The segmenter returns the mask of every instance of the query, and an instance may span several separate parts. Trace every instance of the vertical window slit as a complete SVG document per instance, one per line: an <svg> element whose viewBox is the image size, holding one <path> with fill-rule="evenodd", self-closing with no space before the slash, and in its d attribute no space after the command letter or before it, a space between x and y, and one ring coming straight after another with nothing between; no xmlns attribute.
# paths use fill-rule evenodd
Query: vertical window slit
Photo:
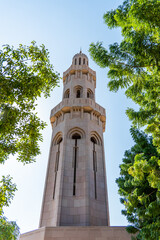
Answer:
<svg viewBox="0 0 160 240"><path fill-rule="evenodd" d="M58 148L58 152L56 154L55 168L54 172L55 172L54 186L53 193L53 200L55 196L56 183L57 177L58 168L59 166L59 162L60 150L60 143L59 141Z"/></svg>
<svg viewBox="0 0 160 240"><path fill-rule="evenodd" d="M74 166L74 170L73 185L73 196L77 195L76 194L76 174L77 160L77 139L75 139L74 155L74 164L73 168Z"/></svg>
<svg viewBox="0 0 160 240"><path fill-rule="evenodd" d="M93 165L94 179L94 191L95 199L97 199L97 179L96 181L97 175L96 176L97 173L97 155L95 149L95 144L97 143L95 139L92 137L91 136L91 140L93 143Z"/></svg>
<svg viewBox="0 0 160 240"><path fill-rule="evenodd" d="M78 152L77 139L81 139L81 136L77 133L75 133L72 137L73 140L74 138L75 142L75 146L73 148L73 170L74 168L73 172L74 170L73 175L73 196L77 195L76 194L76 180L77 166L77 154Z"/></svg>
<svg viewBox="0 0 160 240"><path fill-rule="evenodd" d="M95 199L97 199L97 186L96 179L97 165L96 152L97 151L93 151L93 163L94 177L94 181L95 195Z"/></svg>

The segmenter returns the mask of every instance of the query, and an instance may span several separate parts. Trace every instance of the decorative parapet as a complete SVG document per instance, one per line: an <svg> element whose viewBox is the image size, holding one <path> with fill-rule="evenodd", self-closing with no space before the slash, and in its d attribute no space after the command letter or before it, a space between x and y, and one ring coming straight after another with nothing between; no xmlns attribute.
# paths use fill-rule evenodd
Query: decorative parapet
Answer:
<svg viewBox="0 0 160 240"><path fill-rule="evenodd" d="M76 98L74 99L65 99L62 101L55 107L51 110L50 120L52 125L56 120L57 117L63 113L63 114L66 113L71 112L72 109L77 108L83 109L84 112L89 112L89 113L97 115L102 122L103 124L103 131L105 131L106 116L105 109L95 102L94 100L85 98Z"/></svg>
<svg viewBox="0 0 160 240"><path fill-rule="evenodd" d="M70 75L75 74L75 71L82 71L82 73L86 73L86 74L88 73L92 75L93 76L93 80L96 81L96 72L94 71L86 65L71 65L70 68L67 69L63 74L63 82L65 82L67 76Z"/></svg>

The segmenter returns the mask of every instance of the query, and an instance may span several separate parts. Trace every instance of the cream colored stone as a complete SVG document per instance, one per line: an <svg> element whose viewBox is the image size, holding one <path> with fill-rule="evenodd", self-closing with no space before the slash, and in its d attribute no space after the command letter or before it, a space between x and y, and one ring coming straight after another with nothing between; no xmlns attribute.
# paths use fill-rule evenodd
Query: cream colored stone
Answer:
<svg viewBox="0 0 160 240"><path fill-rule="evenodd" d="M96 227L92 227L86 226L82 227L78 227L74 226L76 227L44 227L34 231L24 234L21 235L20 240L57 240L55 239L62 240L67 240L65 239L73 240L77 239L82 240L129 240L131 239L131 235L127 233L124 227L100 227L102 226Z"/></svg>
<svg viewBox="0 0 160 240"><path fill-rule="evenodd" d="M63 74L63 83L64 85L62 102L52 109L50 117L53 131L47 171L40 221L40 228L32 232L21 235L20 240L71 240L75 239L80 240L129 240L130 238L123 227L115 228L109 226L109 214L104 155L103 133L105 130L105 124L106 118L105 113L105 109L95 102L96 72L89 68L88 59L86 55L80 52L73 57L72 64ZM76 140L71 137L75 134L79 134L81 138ZM75 148L76 149L76 168L75 165ZM90 140L94 138L95 144ZM61 227L63 226L71 226L69 227Z"/></svg>

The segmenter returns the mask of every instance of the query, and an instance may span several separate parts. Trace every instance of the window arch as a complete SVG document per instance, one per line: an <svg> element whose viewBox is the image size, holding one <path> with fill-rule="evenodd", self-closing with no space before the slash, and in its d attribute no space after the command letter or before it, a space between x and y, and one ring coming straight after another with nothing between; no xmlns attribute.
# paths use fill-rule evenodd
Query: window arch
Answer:
<svg viewBox="0 0 160 240"><path fill-rule="evenodd" d="M81 139L81 138L80 134L76 133L75 132L72 136L72 139Z"/></svg>
<svg viewBox="0 0 160 240"><path fill-rule="evenodd" d="M95 137L91 137L90 139L92 143L93 142L95 144L97 144L97 141Z"/></svg>
<svg viewBox="0 0 160 240"><path fill-rule="evenodd" d="M98 145L102 145L102 141L101 138L97 132L93 131L92 131L90 135L90 138L91 142L92 142Z"/></svg>
<svg viewBox="0 0 160 240"><path fill-rule="evenodd" d="M68 133L68 138L72 139L74 145L73 146L73 156L72 161L73 177L73 196L76 196L77 177L77 169L79 158L79 142L84 136L85 135L84 130L80 129L82 128L75 127L71 129Z"/></svg>
<svg viewBox="0 0 160 240"><path fill-rule="evenodd" d="M58 171L59 167L60 153L60 143L61 143L63 139L62 136L62 132L58 132L55 136L53 142L53 143L55 146L54 145L54 150L56 153L54 161L54 179L53 194L53 199L55 198L56 190L56 184Z"/></svg>
<svg viewBox="0 0 160 240"><path fill-rule="evenodd" d="M79 58L79 65L81 65L81 58Z"/></svg>
<svg viewBox="0 0 160 240"><path fill-rule="evenodd" d="M77 59L75 59L75 66L77 63Z"/></svg>
<svg viewBox="0 0 160 240"><path fill-rule="evenodd" d="M81 139L85 137L85 134L84 130L78 127L73 127L75 128L70 129L67 135L68 138L73 139Z"/></svg>
<svg viewBox="0 0 160 240"><path fill-rule="evenodd" d="M94 94L92 90L88 88L87 91L87 98L89 98L93 99L94 98Z"/></svg>
<svg viewBox="0 0 160 240"><path fill-rule="evenodd" d="M70 90L68 89L67 89L64 94L64 98L69 98L70 94Z"/></svg>
<svg viewBox="0 0 160 240"><path fill-rule="evenodd" d="M55 136L53 140L53 144L56 145L62 142L63 138L62 137L62 132L58 132Z"/></svg>
<svg viewBox="0 0 160 240"><path fill-rule="evenodd" d="M74 87L75 97L78 98L82 98L83 94L83 88L79 85Z"/></svg>
<svg viewBox="0 0 160 240"><path fill-rule="evenodd" d="M85 58L83 58L83 65L85 65Z"/></svg>
<svg viewBox="0 0 160 240"><path fill-rule="evenodd" d="M90 135L91 136L90 139L92 143L92 149L93 155L92 153L93 159L93 167L94 183L94 198L97 199L97 173L98 169L97 164L97 153L96 149L97 149L96 145L101 145L101 139L97 132L92 131Z"/></svg>

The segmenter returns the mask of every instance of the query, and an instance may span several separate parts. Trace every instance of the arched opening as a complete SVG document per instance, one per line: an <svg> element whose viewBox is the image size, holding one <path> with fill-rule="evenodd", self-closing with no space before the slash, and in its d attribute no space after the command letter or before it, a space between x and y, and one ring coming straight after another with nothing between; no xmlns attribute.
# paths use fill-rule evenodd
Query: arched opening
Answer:
<svg viewBox="0 0 160 240"><path fill-rule="evenodd" d="M92 90L88 88L87 91L87 98L89 98L93 99L94 97L93 91Z"/></svg>
<svg viewBox="0 0 160 240"><path fill-rule="evenodd" d="M98 145L102 145L102 141L101 138L97 132L93 131L91 132L91 136L90 140L96 144Z"/></svg>
<svg viewBox="0 0 160 240"><path fill-rule="evenodd" d="M54 168L54 175L55 173L54 177L54 181L53 194L53 200L55 197L56 189L56 185L58 170L59 166L60 152L60 145L63 140L62 135L62 133L60 132L58 133L57 133L54 139L55 150L57 148L55 157Z"/></svg>
<svg viewBox="0 0 160 240"><path fill-rule="evenodd" d="M97 156L95 144L96 146L97 142L97 141L95 137L93 135L90 139L93 144L92 150L93 154L93 165L94 179L94 191L95 199L97 199L97 179L96 181L97 177Z"/></svg>
<svg viewBox="0 0 160 240"><path fill-rule="evenodd" d="M80 90L77 90L76 94L76 98L80 98Z"/></svg>
<svg viewBox="0 0 160 240"><path fill-rule="evenodd" d="M78 98L82 98L83 92L83 88L79 85L77 86L75 86L74 89L75 97Z"/></svg>
<svg viewBox="0 0 160 240"><path fill-rule="evenodd" d="M94 142L92 143L97 144L97 139L96 141L95 137L92 137L90 138L91 142Z"/></svg>
<svg viewBox="0 0 160 240"><path fill-rule="evenodd" d="M81 65L81 58L79 58L79 65Z"/></svg>
<svg viewBox="0 0 160 240"><path fill-rule="evenodd" d="M57 144L60 144L62 142L63 138L61 137L60 137L57 142Z"/></svg>
<svg viewBox="0 0 160 240"><path fill-rule="evenodd" d="M85 134L84 130L78 127L73 127L75 128L70 129L68 133L67 134L67 138L71 139L75 139L71 137L75 136L73 135L77 136L77 133L79 137L80 136L79 140L80 139L85 138Z"/></svg>
<svg viewBox="0 0 160 240"><path fill-rule="evenodd" d="M78 161L77 157L78 151L77 140L80 139L81 139L81 138L80 134L76 133L75 132L72 136L72 140L73 139L75 140L73 150L74 155L73 158L73 166L74 170L73 179L73 196L77 195L76 194L76 181L77 165L77 161Z"/></svg>
<svg viewBox="0 0 160 240"><path fill-rule="evenodd" d="M85 58L83 58L83 66L85 63Z"/></svg>
<svg viewBox="0 0 160 240"><path fill-rule="evenodd" d="M71 129L70 130L67 135L68 138L71 139L72 139L73 147L73 158L72 162L73 172L73 196L76 196L76 185L77 169L78 157L79 153L78 155L79 147L79 141L85 137L85 133L84 130L78 127L75 127Z"/></svg>
<svg viewBox="0 0 160 240"><path fill-rule="evenodd" d="M67 89L64 94L64 98L69 98L70 94L70 90L68 89Z"/></svg>
<svg viewBox="0 0 160 240"><path fill-rule="evenodd" d="M75 132L72 136L72 139L81 139L81 138L80 134L76 133Z"/></svg>
<svg viewBox="0 0 160 240"><path fill-rule="evenodd" d="M75 65L77 65L77 59L75 59Z"/></svg>

